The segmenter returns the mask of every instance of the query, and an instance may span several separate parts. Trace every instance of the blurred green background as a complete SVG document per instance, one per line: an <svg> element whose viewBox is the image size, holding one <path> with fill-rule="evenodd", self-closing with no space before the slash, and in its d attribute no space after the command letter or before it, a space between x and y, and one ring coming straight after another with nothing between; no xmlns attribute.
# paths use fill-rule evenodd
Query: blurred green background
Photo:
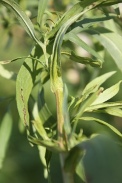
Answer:
<svg viewBox="0 0 122 183"><path fill-rule="evenodd" d="M40 160L38 150L36 146L32 147L29 144L26 137L26 133L21 122L20 122L16 106L15 97L15 82L4 78L0 72L0 124L2 120L4 115L8 109L10 109L13 119L12 131L8 145L4 162L3 167L0 171L0 183L7 183L10 181L13 183L45 183L48 181L44 178L43 171L43 166ZM0 5L0 60L8 60L23 56L27 56L30 52L33 47L34 43L29 37L18 23L13 13L8 10L4 7ZM116 70L117 72L115 76L107 81L104 85L106 87L110 86L118 81L122 78L122 74L116 66L113 60L109 54L105 51L103 52L105 61L103 65L102 69L99 69L88 67L83 66L85 65L75 64L72 62L66 61L66 58L64 58L62 66L63 69L64 79L68 86L70 94L77 96L82 90L87 83L97 76L112 70ZM30 16L31 20L35 23L35 17L37 16L37 12L38 0L18 0L19 3L23 10ZM51 172L52 178L54 183L62 183L62 179L60 167L59 158L57 154L54 154L51 161ZM49 6L51 10L61 11L65 11L68 4L70 8L70 4L77 2L74 0L54 0L50 0ZM122 119L115 117L111 117L107 115L100 115L101 119L105 119L108 121L122 132ZM3 66L8 70L17 74L24 60L23 59ZM100 45L85 34L81 35L83 39L96 49L101 53L101 45ZM49 83L46 84L46 95L47 103L55 116L55 105L52 109L52 103L54 99L48 92L49 90ZM103 131L105 130L99 125L93 124L92 125L89 130L87 127L86 133L89 136L92 132ZM122 86L117 96L112 99L114 100L121 100ZM72 47L74 46L68 43L64 43L64 47L68 49L68 47ZM89 54L81 49L76 51L85 54ZM77 182L80 182L78 177L76 176ZM121 157L120 160L122 162Z"/></svg>

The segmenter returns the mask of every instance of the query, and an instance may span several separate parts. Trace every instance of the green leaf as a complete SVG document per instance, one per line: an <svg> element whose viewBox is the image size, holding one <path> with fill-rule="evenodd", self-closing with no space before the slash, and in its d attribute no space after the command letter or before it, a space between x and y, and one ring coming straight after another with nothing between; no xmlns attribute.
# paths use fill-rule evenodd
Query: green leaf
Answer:
<svg viewBox="0 0 122 183"><path fill-rule="evenodd" d="M110 107L121 107L122 105L122 101L118 102L108 102L100 104L92 105L87 107L85 111L91 112L96 110Z"/></svg>
<svg viewBox="0 0 122 183"><path fill-rule="evenodd" d="M80 120L91 121L96 121L96 122L101 124L107 127L113 131L114 133L120 137L122 137L122 134L114 127L108 123L104 121L97 118L91 117L83 117L79 118Z"/></svg>
<svg viewBox="0 0 122 183"><path fill-rule="evenodd" d="M103 83L110 77L114 74L115 74L115 71L114 71L104 74L103 75L96 78L87 84L82 93L82 95L80 99L76 102L75 106L79 105L79 104L83 101L92 93L96 92L102 83Z"/></svg>
<svg viewBox="0 0 122 183"><path fill-rule="evenodd" d="M60 64L61 66L60 59L61 51L61 47L63 40L63 38L66 32L70 26L72 24L79 18L87 12L91 10L95 7L101 3L102 2L97 2L94 4L90 4L93 2L91 1L86 1L88 2L83 1L83 2L75 4L68 12L66 12L64 20L62 26L62 20L61 22L61 26L60 23L59 22L58 26L60 25L60 28L57 34L54 42L52 54L51 59L50 73L51 83L51 88L54 93L57 89L58 89L62 90L63 86L61 75L61 69ZM53 31L58 30L57 28L55 29L54 27ZM49 36L48 38L53 35L47 35ZM54 34L54 32L51 33ZM63 18L62 19L63 21Z"/></svg>
<svg viewBox="0 0 122 183"><path fill-rule="evenodd" d="M88 45L83 41L74 33L69 33L65 35L65 40L68 40L83 48L84 49L89 53L97 59L95 60L99 60L95 62L95 65L92 60L92 58L89 63L91 63L92 67L93 66L97 66L97 65L101 67L103 62L103 60L101 56L93 49L92 50L91 46ZM92 63L94 64L92 66Z"/></svg>
<svg viewBox="0 0 122 183"><path fill-rule="evenodd" d="M33 144L34 144L45 147L50 151L55 152L63 152L64 150L65 149L61 149L59 146L58 142L57 141L47 140L38 139L31 136L28 136L28 140Z"/></svg>
<svg viewBox="0 0 122 183"><path fill-rule="evenodd" d="M98 97L92 104L93 105L99 104L104 102L110 99L116 95L118 93L120 85L122 81L122 80L120 81L116 84L107 89L101 93L100 94Z"/></svg>
<svg viewBox="0 0 122 183"><path fill-rule="evenodd" d="M39 62L36 61L29 58L27 58L21 67L17 77L16 84L16 98L18 111L21 119L24 123L24 124L28 129L29 125L29 121L30 121L29 117L28 106L28 102L30 94L35 82L36 78L40 71L40 66ZM42 53L38 52L38 47L34 47L31 54L34 58L35 54L38 59L40 59L40 54Z"/></svg>
<svg viewBox="0 0 122 183"><path fill-rule="evenodd" d="M1 63L3 65L8 64L12 62L18 61L20 59L24 59L29 58L37 61L41 63L39 64L42 64L42 66L45 66L45 63L44 63L40 60L36 58L35 58L30 55L31 56L25 56L19 57L9 60L0 61L0 65Z"/></svg>
<svg viewBox="0 0 122 183"><path fill-rule="evenodd" d="M96 60L88 57L82 57L75 54L76 53L72 51L70 57L70 59L76 62L81 63L87 65L88 64L92 66L93 67L101 67L101 61L100 60Z"/></svg>
<svg viewBox="0 0 122 183"><path fill-rule="evenodd" d="M66 39L71 36L69 36L70 33L77 34L81 32L87 28L91 27L89 26L97 25L102 22L105 23L109 22L107 21L109 20L113 20L116 16L117 18L117 15L112 13L108 13L107 15L103 14L104 15L97 15L99 16L95 15L96 16L92 15L93 16L89 18L85 18L81 20L77 21L74 23L73 24L71 27L71 29L67 34L66 32L65 39Z"/></svg>
<svg viewBox="0 0 122 183"><path fill-rule="evenodd" d="M93 80L87 84L82 93L82 95L87 95L85 94L89 95L91 93L95 92L101 85L102 84L110 77L117 72L113 71L111 72L109 72L98 77Z"/></svg>
<svg viewBox="0 0 122 183"><path fill-rule="evenodd" d="M105 108L107 109L103 110L104 112L114 116L121 117L122 117L122 110L120 108L116 107L108 107L110 108ZM122 107L122 106L121 105L121 107Z"/></svg>
<svg viewBox="0 0 122 183"><path fill-rule="evenodd" d="M53 116L47 105L46 100L45 102L44 89L43 87L40 87L38 93L38 112L39 110L38 114L42 122L42 124L46 127L50 127L48 128L52 129L52 127L56 122L56 121Z"/></svg>
<svg viewBox="0 0 122 183"><path fill-rule="evenodd" d="M46 165L45 152L46 154L46 148L42 146L38 146L39 154L40 160L43 165L43 168L44 172L43 173L45 178L47 179L48 175L48 171Z"/></svg>
<svg viewBox="0 0 122 183"><path fill-rule="evenodd" d="M76 20L82 16L83 14L92 9L96 7L100 4L101 4L102 1L104 1L104 0L100 1L96 0L91 0L87 1L82 1L77 3L73 6L65 13L63 15L56 24L54 28L53 27L52 31L50 31L47 37L48 37L48 39L54 36L56 33L60 28L62 26L67 22L69 21L69 25L70 24L69 26L73 23L75 22L75 20L70 23L70 22L71 18L73 21L73 17L76 17ZM93 3L95 4L92 4Z"/></svg>
<svg viewBox="0 0 122 183"><path fill-rule="evenodd" d="M37 108L37 104L35 104L33 112L34 120L32 121L35 128L39 134L42 138L43 139L47 139L48 140L49 139L45 130L43 126L43 124L39 116L39 114Z"/></svg>
<svg viewBox="0 0 122 183"><path fill-rule="evenodd" d="M91 29L86 32L89 32L91 34L102 44L112 57L120 70L122 71L122 64L121 60L122 56L122 36L121 36L118 34L114 32L111 32L110 30L103 27L99 27L95 28L89 28Z"/></svg>
<svg viewBox="0 0 122 183"><path fill-rule="evenodd" d="M39 0L38 8L38 12L37 21L40 26L42 22L42 18L43 16L48 3L48 0Z"/></svg>
<svg viewBox="0 0 122 183"><path fill-rule="evenodd" d="M40 90L39 88L38 100L39 101L35 103L33 109L33 118L34 116L33 124L35 128L43 140L44 139L49 140L49 138L48 137L45 129L44 126L46 127L46 124L48 128L55 122L55 118L54 120L53 117L49 109L48 108L44 98L44 91L42 87ZM45 123L49 123L48 125Z"/></svg>
<svg viewBox="0 0 122 183"><path fill-rule="evenodd" d="M85 100L84 101L80 106L79 110L76 115L75 117L76 121L80 118L78 117L81 117L84 112L85 112L86 108L92 104L100 94L102 90L102 88L99 89L95 92L92 94ZM79 104L78 102L77 105Z"/></svg>
<svg viewBox="0 0 122 183"><path fill-rule="evenodd" d="M35 34L33 25L29 18L28 17L22 10L16 2L12 0L1 0L0 3L2 4L7 8L8 8L14 12L17 17L17 18L20 22L20 23L24 28L25 30L34 41L36 41L43 49L43 43L42 45L41 41L38 40Z"/></svg>
<svg viewBox="0 0 122 183"><path fill-rule="evenodd" d="M5 158L6 151L7 147L11 132L12 128L12 119L10 114L9 113L8 111L4 116L1 123L0 128L0 170L2 167L4 158Z"/></svg>
<svg viewBox="0 0 122 183"><path fill-rule="evenodd" d="M108 6L120 3L122 3L122 0L104 0L102 4L100 5L103 6Z"/></svg>

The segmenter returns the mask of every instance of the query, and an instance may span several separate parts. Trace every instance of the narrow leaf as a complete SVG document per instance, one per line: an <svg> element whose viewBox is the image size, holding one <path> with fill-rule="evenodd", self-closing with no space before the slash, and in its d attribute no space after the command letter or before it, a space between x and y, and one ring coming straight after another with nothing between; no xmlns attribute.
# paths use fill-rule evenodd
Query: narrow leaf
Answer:
<svg viewBox="0 0 122 183"><path fill-rule="evenodd" d="M40 26L42 22L42 18L43 16L48 3L48 0L39 0L38 8L38 12L37 21Z"/></svg>
<svg viewBox="0 0 122 183"><path fill-rule="evenodd" d="M87 84L82 93L82 95L78 101L76 102L75 106L79 105L79 104L83 101L92 93L96 92L102 83L103 83L110 77L114 74L116 73L113 71L105 74L103 74L103 75L96 78Z"/></svg>
<svg viewBox="0 0 122 183"><path fill-rule="evenodd" d="M101 85L102 84L110 77L114 74L115 74L115 71L114 71L104 74L103 75L96 78L87 84L85 88L82 93L82 95L87 94L85 93L89 94L92 93L98 89Z"/></svg>
<svg viewBox="0 0 122 183"><path fill-rule="evenodd" d="M92 50L91 46L88 45L83 41L74 33L69 33L65 35L65 40L68 40L83 48L85 50L90 54L96 58L97 61L98 59L98 66L100 66L101 68L103 61L103 60L101 56L93 49ZM89 63L93 64L92 63L93 61ZM92 65L95 66L95 64ZM97 67L97 62L96 65Z"/></svg>
<svg viewBox="0 0 122 183"><path fill-rule="evenodd" d="M91 29L87 31L94 36L106 49L112 57L120 70L122 71L122 60L121 62L122 54L122 36L121 36L118 34L114 32L111 32L110 30L103 27L99 27L95 28L89 28Z"/></svg>
<svg viewBox="0 0 122 183"><path fill-rule="evenodd" d="M91 26L96 25L97 25L102 22L106 22L107 24L108 20L113 20L116 16L117 18L117 15L112 13L108 13L110 14L107 14L107 17L105 14L96 16L96 15L89 18L85 18L81 20L77 21L71 26L71 30L67 33L66 32L65 39L67 39L67 35L69 38L69 35L67 34L74 33L72 34L77 34L81 32L85 29Z"/></svg>
<svg viewBox="0 0 122 183"><path fill-rule="evenodd" d="M75 54L76 53L72 51L70 57L70 59L76 62L81 63L87 65L88 64L92 66L93 67L101 67L101 61L100 60L96 60L88 57L82 57Z"/></svg>
<svg viewBox="0 0 122 183"><path fill-rule="evenodd" d="M60 87L61 88L63 88L63 85L61 75L61 71L60 64L61 66L60 59L61 51L60 51L63 40L63 38L66 32L70 26L71 25L79 18L87 12L91 10L95 7L101 3L102 2L96 2L95 4L91 4L91 2L87 1L83 1L83 5L82 3L78 3L71 8L67 13L66 11L66 20L65 18L63 26L61 21L61 25L60 28L57 34L54 42L52 54L51 59L50 75L51 81L51 88L54 93L56 89ZM50 34L48 38L51 36ZM59 23L58 26L60 25ZM56 30L57 32L57 27ZM54 28L53 30L55 30Z"/></svg>
<svg viewBox="0 0 122 183"><path fill-rule="evenodd" d="M61 149L59 146L58 142L55 142L54 140L54 142L50 140L44 140L35 138L31 136L28 136L28 140L32 143L37 145L45 147L49 150L53 152L53 151L56 152L63 152L64 150L65 149Z"/></svg>
<svg viewBox="0 0 122 183"><path fill-rule="evenodd" d="M111 107L107 108L104 110L103 111L111 115L119 117L122 117L122 110L120 108L116 107Z"/></svg>
<svg viewBox="0 0 122 183"><path fill-rule="evenodd" d="M23 26L25 30L33 40L37 42L41 47L43 47L43 43L42 45L41 41L38 40L35 34L33 25L29 18L28 17L22 10L16 2L12 0L1 0L0 3L4 5L5 7L10 9L10 10L14 11L15 15L16 15L18 20L19 20L21 25Z"/></svg>
<svg viewBox="0 0 122 183"><path fill-rule="evenodd" d="M43 166L44 174L44 176L47 180L48 174L48 170L46 166L46 159L45 158L46 148L42 146L38 146L39 153L40 161L42 162Z"/></svg>
<svg viewBox="0 0 122 183"><path fill-rule="evenodd" d="M96 121L96 122L108 127L110 129L116 134L121 137L122 137L122 134L114 127L108 123L104 121L97 118L91 117L82 117L78 119L81 119L79 120L92 121Z"/></svg>
<svg viewBox="0 0 122 183"><path fill-rule="evenodd" d="M51 128L56 122L56 121L53 116L47 105L46 100L45 102L44 89L45 88L41 87L39 88L38 97L38 109L39 113L38 114L41 120L42 124L46 127L46 126Z"/></svg>
<svg viewBox="0 0 122 183"><path fill-rule="evenodd" d="M105 102L113 97L118 93L120 85L122 81L122 80L120 81L116 84L107 89L101 93L100 94L98 97L92 104L93 105L99 104Z"/></svg>
<svg viewBox="0 0 122 183"><path fill-rule="evenodd" d="M44 66L46 65L40 60L36 58L32 57L31 58L31 54L30 56L25 56L19 57L9 60L0 61L0 65L1 63L3 65L8 64L12 62L18 61L20 59L24 59L29 58L37 61L41 63L39 64L42 64Z"/></svg>
<svg viewBox="0 0 122 183"><path fill-rule="evenodd" d="M76 117L76 121L79 117L81 117L84 112L85 112L86 108L92 104L100 94L102 90L102 88L99 89L90 96L80 105L82 107L79 108L79 112L77 113L75 119ZM79 100L78 103L76 105L80 104L79 103Z"/></svg>
<svg viewBox="0 0 122 183"><path fill-rule="evenodd" d="M60 29L61 26L65 24L68 20L70 20L74 17L76 17L79 13L80 15L76 20L80 17L86 12L96 7L104 1L104 0L99 1L97 0L90 0L88 1L82 1L77 3L73 6L64 14L63 15L56 24L54 28L53 27L52 31L50 31L48 35L48 39L54 36L56 32ZM76 21L72 21L72 23L70 23L70 25L75 22ZM93 3L95 4L92 4Z"/></svg>
<svg viewBox="0 0 122 183"><path fill-rule="evenodd" d="M110 107L121 107L122 105L122 101L118 102L108 102L100 104L88 106L85 111L91 112L96 110Z"/></svg>
<svg viewBox="0 0 122 183"><path fill-rule="evenodd" d="M103 6L108 6L120 3L122 3L122 0L107 0L103 1L104 2L100 5Z"/></svg>

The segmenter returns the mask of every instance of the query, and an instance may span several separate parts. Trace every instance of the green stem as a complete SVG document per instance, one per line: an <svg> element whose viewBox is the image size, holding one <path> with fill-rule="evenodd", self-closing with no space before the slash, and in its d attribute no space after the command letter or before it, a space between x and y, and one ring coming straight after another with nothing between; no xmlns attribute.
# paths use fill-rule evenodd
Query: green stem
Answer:
<svg viewBox="0 0 122 183"><path fill-rule="evenodd" d="M55 94L56 98L57 108L57 119L58 123L57 121L58 138L60 148L65 150L66 148L65 149L64 134L64 119L65 121L63 114L63 91L61 90L56 90ZM63 181L65 183L74 183L73 175L72 172L67 172L64 170L65 160L67 156L68 152L67 154L67 150L66 152L62 152L59 154L60 158L61 168L62 169Z"/></svg>
<svg viewBox="0 0 122 183"><path fill-rule="evenodd" d="M59 144L60 148L64 149L63 133L64 119L63 114L63 110L62 112L63 108L63 91L57 90L56 90L55 94L56 98L57 110L57 123L58 137Z"/></svg>

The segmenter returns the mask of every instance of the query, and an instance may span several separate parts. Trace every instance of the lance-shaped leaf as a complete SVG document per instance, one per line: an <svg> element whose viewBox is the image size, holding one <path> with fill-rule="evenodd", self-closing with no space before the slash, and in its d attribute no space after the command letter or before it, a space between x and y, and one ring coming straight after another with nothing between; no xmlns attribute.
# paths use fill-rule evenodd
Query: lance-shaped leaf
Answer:
<svg viewBox="0 0 122 183"><path fill-rule="evenodd" d="M122 81L122 80L120 81L116 84L107 89L101 93L100 94L96 100L91 104L94 105L98 104L103 103L110 99L118 93L120 85Z"/></svg>
<svg viewBox="0 0 122 183"><path fill-rule="evenodd" d="M50 110L49 109L45 100L44 92L44 88L42 87L40 87L38 93L38 103L37 101L38 109L38 114L42 122L42 123L45 127L49 127L51 131L53 125L54 125L56 121L55 120Z"/></svg>
<svg viewBox="0 0 122 183"><path fill-rule="evenodd" d="M89 18L85 18L81 20L79 20L74 23L73 24L70 28L71 29L70 31L66 33L65 38L66 40L69 36L71 32L72 33L76 35L77 34L81 32L85 29L90 27L91 26L95 25L99 25L99 23L103 22L107 22L109 20L113 20L116 16L117 18L117 15L112 13L108 13L106 16L105 14L96 16L96 15Z"/></svg>
<svg viewBox="0 0 122 183"><path fill-rule="evenodd" d="M0 61L0 64L4 65L8 64L12 62L19 61L17 60L29 58L37 61L41 63L39 64L42 64L42 66L45 66L45 63L40 60L36 58L32 57L32 55L28 56L25 56L19 57L9 60Z"/></svg>
<svg viewBox="0 0 122 183"><path fill-rule="evenodd" d="M102 92L102 88L99 89L90 96L85 100L83 101L85 102L81 103L79 110L75 117L76 121L78 121L79 117L81 117L83 113L84 113L86 108L92 104L100 94Z"/></svg>
<svg viewBox="0 0 122 183"><path fill-rule="evenodd" d="M9 113L8 111L4 116L1 123L0 128L0 169L1 169L3 164L3 160L4 160L7 147L11 132L12 128L12 119L10 114Z"/></svg>
<svg viewBox="0 0 122 183"><path fill-rule="evenodd" d="M40 26L42 22L42 18L43 16L48 3L48 0L39 0L38 8L38 12L37 21Z"/></svg>
<svg viewBox="0 0 122 183"><path fill-rule="evenodd" d="M82 95L80 99L76 102L75 106L79 105L79 104L83 101L92 93L96 92L102 83L103 83L110 77L114 74L115 74L115 71L114 71L104 74L103 75L96 78L87 84L82 93Z"/></svg>
<svg viewBox="0 0 122 183"><path fill-rule="evenodd" d="M102 111L104 112L114 116L121 117L122 117L122 109L121 109L117 107L108 107L110 108L106 108L106 109ZM121 105L121 107L122 107L122 106Z"/></svg>
<svg viewBox="0 0 122 183"><path fill-rule="evenodd" d="M62 25L59 30L56 37L54 42L52 55L51 58L50 76L51 78L51 87L53 92L57 89L55 88L60 88L64 87L60 85L62 85L61 73L60 62L60 57L61 51L60 51L63 39L64 36L67 30L70 26L72 24L79 18L84 14L89 11L91 10L100 4L102 2L96 2L93 4L92 5L92 0L90 1L84 1L75 5L65 14L66 18L63 25L61 24ZM57 32L57 27L56 30Z"/></svg>
<svg viewBox="0 0 122 183"><path fill-rule="evenodd" d="M46 147L48 150L54 152L52 151L57 152L63 152L64 150L65 149L61 149L59 146L58 142L56 141L52 142L54 141L48 140L44 140L35 138L31 136L28 136L28 140L32 143L40 146Z"/></svg>
<svg viewBox="0 0 122 183"><path fill-rule="evenodd" d="M92 66L93 67L101 67L101 61L100 60L96 60L88 57L82 57L75 54L76 53L72 51L69 58L74 61L80 63L87 65L87 64Z"/></svg>
<svg viewBox="0 0 122 183"><path fill-rule="evenodd" d="M103 125L107 127L113 131L114 133L120 137L122 137L122 135L115 127L104 121L97 118L91 117L82 117L78 119L88 121L94 121Z"/></svg>
<svg viewBox="0 0 122 183"><path fill-rule="evenodd" d="M101 5L102 6L108 6L120 3L122 3L122 0L104 0Z"/></svg>
<svg viewBox="0 0 122 183"><path fill-rule="evenodd" d="M43 43L42 45L41 41L38 40L35 34L33 25L29 18L28 17L22 10L16 2L12 0L1 0L0 3L2 4L13 11L17 17L17 18L26 31L33 40L36 41L43 49Z"/></svg>
<svg viewBox="0 0 122 183"><path fill-rule="evenodd" d="M37 103L35 103L33 110L33 118L34 116L33 124L35 128L39 134L42 138L43 139L49 139L43 125L43 121L41 119L39 115L38 106L37 108Z"/></svg>
<svg viewBox="0 0 122 183"><path fill-rule="evenodd" d="M100 66L101 68L103 61L103 60L101 56L92 48L90 48L92 47L88 45L83 41L74 33L70 33L66 34L64 38L66 38L63 40L68 40L81 47L85 50L90 54L96 58L96 62L89 58L89 65L91 62L91 65L95 67L96 66ZM85 60L84 61L85 63Z"/></svg>
<svg viewBox="0 0 122 183"><path fill-rule="evenodd" d="M110 108L113 107L120 107L118 108L122 107L122 101L118 102L108 102L94 105L88 106L85 111L91 112L99 109L102 110L104 107L104 109L110 107Z"/></svg>
<svg viewBox="0 0 122 183"><path fill-rule="evenodd" d="M114 32L111 32L110 30L103 27L99 27L95 28L90 28L87 32L94 36L106 49L112 57L120 70L122 71L122 60L121 62L122 54L122 36L121 36L118 34Z"/></svg>
<svg viewBox="0 0 122 183"><path fill-rule="evenodd" d="M47 37L48 37L48 39L54 36L57 31L58 31L60 27L66 23L68 20L70 25L69 26L74 22L75 22L75 20L76 20L86 12L89 11L89 10L94 8L101 4L104 0L90 0L88 1L82 1L77 3L73 6L64 14L63 15L56 24L54 28L53 27L52 31L50 31ZM70 22L71 18L73 20L73 16L74 17L77 17L71 24ZM79 14L81 15L78 17L77 16Z"/></svg>
<svg viewBox="0 0 122 183"><path fill-rule="evenodd" d="M28 103L29 97L35 81L36 80L36 76L39 74L41 65L40 67L40 65L39 62L36 61L29 58L27 58L21 67L17 77L16 86L16 98L18 111L21 119L28 128L29 124L29 118L28 107ZM36 56L39 60L41 54L38 50L38 47L34 47L34 49L33 49L31 54L34 58Z"/></svg>
<svg viewBox="0 0 122 183"><path fill-rule="evenodd" d="M85 93L89 94L95 92L101 85L102 84L109 78L114 74L117 72L113 71L105 74L103 74L103 75L96 78L87 84L85 88L82 93L82 95L87 94Z"/></svg>

